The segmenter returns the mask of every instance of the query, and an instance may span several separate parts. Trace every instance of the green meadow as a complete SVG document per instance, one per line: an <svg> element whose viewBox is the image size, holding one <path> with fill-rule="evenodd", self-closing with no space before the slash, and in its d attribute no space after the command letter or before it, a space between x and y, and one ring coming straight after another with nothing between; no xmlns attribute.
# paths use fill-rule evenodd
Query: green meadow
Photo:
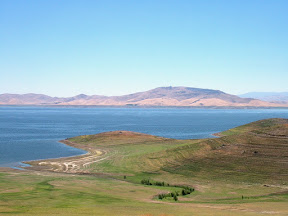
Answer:
<svg viewBox="0 0 288 216"><path fill-rule="evenodd" d="M102 153L93 156L55 159L46 163L42 166L40 162L28 162L33 166L27 170L0 169L0 215L7 215L156 215L288 215L288 119L269 119L256 122L226 131L220 134L218 138L195 140L178 140L125 131L116 131L93 135L85 135L68 139L65 142L91 152L96 150ZM72 169L64 169L64 165L74 160ZM165 198L158 199L160 194L167 194ZM186 195L188 188L194 189Z"/></svg>

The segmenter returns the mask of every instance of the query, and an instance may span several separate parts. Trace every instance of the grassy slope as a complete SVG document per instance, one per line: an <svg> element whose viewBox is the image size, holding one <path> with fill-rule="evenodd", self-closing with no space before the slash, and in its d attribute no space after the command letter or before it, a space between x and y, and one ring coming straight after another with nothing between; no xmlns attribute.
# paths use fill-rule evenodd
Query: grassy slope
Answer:
<svg viewBox="0 0 288 216"><path fill-rule="evenodd" d="M95 135L74 137L68 140L77 143L85 149L94 148L105 150L109 157L105 160L90 165L86 170L92 173L106 173L110 175L85 176L41 172L40 173L14 171L5 172L1 175L0 212L11 212L25 214L49 215L54 214L71 215L88 214L111 215L192 215L254 215L261 215L263 211L271 212L275 215L284 215L288 213L287 203L288 199L286 191L288 182L287 171L288 146L287 137L287 119L272 119L256 122L224 132L220 138L200 140L179 140L169 139L131 132L112 132ZM183 184L192 186L196 188L196 192L184 197L180 197L180 204L166 205L167 201L158 203L152 197L161 192L175 190L171 188L139 185L139 181L144 178L149 178L174 184ZM124 181L123 175L128 176Z"/></svg>
<svg viewBox="0 0 288 216"><path fill-rule="evenodd" d="M264 131L269 131L273 132L277 135L286 135L287 137L287 127L288 121L287 119L275 118L271 118L273 119L258 120L260 121L253 122L249 124L243 125L220 133L218 134L226 136L229 135L242 134L246 132L255 131L253 132L258 131L261 133L266 132Z"/></svg>
<svg viewBox="0 0 288 216"><path fill-rule="evenodd" d="M8 173L4 172L0 175L0 183L1 187L0 200L0 214L3 215L132 215L218 215L261 215L265 211L274 212L274 215L284 215L288 213L287 207L287 203L283 202L284 197L280 195L271 197L261 198L240 199L236 200L223 200L217 204L210 200L222 194L230 193L234 191L242 193L247 186L234 188L228 186L224 189L220 188L216 188L206 195L206 200L203 204L198 202L188 203L172 203L167 206L166 202L151 201L155 194L165 191L165 189L158 187L152 187L106 178L96 178L92 176L86 176L55 174L53 175L45 173L28 173L17 171L9 171ZM194 193L189 199L203 200L200 192ZM209 201L208 195L211 197ZM255 194L255 187L253 189Z"/></svg>
<svg viewBox="0 0 288 216"><path fill-rule="evenodd" d="M76 137L68 140L95 148L101 148L107 150L110 156L109 160L104 160L98 163L92 164L89 168L91 172L119 173L126 175L143 176L143 173L151 173L151 175L168 173L175 174L179 174L187 181L185 177L192 177L202 179L211 179L223 181L277 184L287 184L287 177L286 172L288 160L288 140L282 137L288 135L287 119L270 119L263 121L259 121L224 132L222 137L214 139L196 140L176 140L129 132L116 132L93 135Z"/></svg>

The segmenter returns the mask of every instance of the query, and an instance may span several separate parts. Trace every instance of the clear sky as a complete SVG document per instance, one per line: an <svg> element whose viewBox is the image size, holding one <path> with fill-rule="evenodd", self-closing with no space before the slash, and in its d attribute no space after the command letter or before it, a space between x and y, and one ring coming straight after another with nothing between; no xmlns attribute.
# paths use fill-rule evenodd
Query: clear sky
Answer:
<svg viewBox="0 0 288 216"><path fill-rule="evenodd" d="M137 0L51 0L47 1L31 0L0 0L0 93L41 93L53 96L71 96L82 93L90 95L96 94L105 95L120 95L142 91L162 86L183 86L216 89L229 93L238 94L253 91L288 91L288 0Z"/></svg>

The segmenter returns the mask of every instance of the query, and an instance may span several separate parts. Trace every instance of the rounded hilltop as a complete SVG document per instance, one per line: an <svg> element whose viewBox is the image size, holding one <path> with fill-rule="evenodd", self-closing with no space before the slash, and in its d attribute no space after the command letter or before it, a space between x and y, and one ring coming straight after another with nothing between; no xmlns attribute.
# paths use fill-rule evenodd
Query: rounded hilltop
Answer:
<svg viewBox="0 0 288 216"><path fill-rule="evenodd" d="M263 134L277 136L288 136L288 119L280 118L269 118L271 119L266 119L257 121L247 124L234 128L230 129L226 131L215 134L215 135L222 136L233 135L245 133L250 132L248 133Z"/></svg>
<svg viewBox="0 0 288 216"><path fill-rule="evenodd" d="M66 139L66 140L62 142L72 142L74 143L90 145L105 146L124 144L129 144L133 143L134 144L141 143L158 142L160 141L173 140L169 138L160 137L152 135L137 132L127 131L117 130L119 131L112 131L91 135L83 135Z"/></svg>

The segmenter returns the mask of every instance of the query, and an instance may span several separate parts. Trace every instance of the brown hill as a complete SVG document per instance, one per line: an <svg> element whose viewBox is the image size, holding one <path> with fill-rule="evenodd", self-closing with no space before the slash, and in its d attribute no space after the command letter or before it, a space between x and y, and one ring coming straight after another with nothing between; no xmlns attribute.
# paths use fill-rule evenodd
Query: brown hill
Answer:
<svg viewBox="0 0 288 216"><path fill-rule="evenodd" d="M104 96L94 95L90 96L82 94L72 97L65 98L51 97L39 94L26 94L22 95L12 94L4 94L0 95L0 104L15 105L33 104L36 105L94 105L117 106L125 106L129 105L136 106L208 106L214 106L257 107L279 107L288 106L283 104L273 103L250 98L241 98L237 96L228 94L218 90L183 87L160 87L148 91L120 96Z"/></svg>
<svg viewBox="0 0 288 216"><path fill-rule="evenodd" d="M29 93L31 94L21 94L23 95L17 94L1 94L0 97L0 104L11 104L15 105L28 104L54 104L58 102L62 101L61 98L51 97L46 95L40 94L35 94Z"/></svg>

